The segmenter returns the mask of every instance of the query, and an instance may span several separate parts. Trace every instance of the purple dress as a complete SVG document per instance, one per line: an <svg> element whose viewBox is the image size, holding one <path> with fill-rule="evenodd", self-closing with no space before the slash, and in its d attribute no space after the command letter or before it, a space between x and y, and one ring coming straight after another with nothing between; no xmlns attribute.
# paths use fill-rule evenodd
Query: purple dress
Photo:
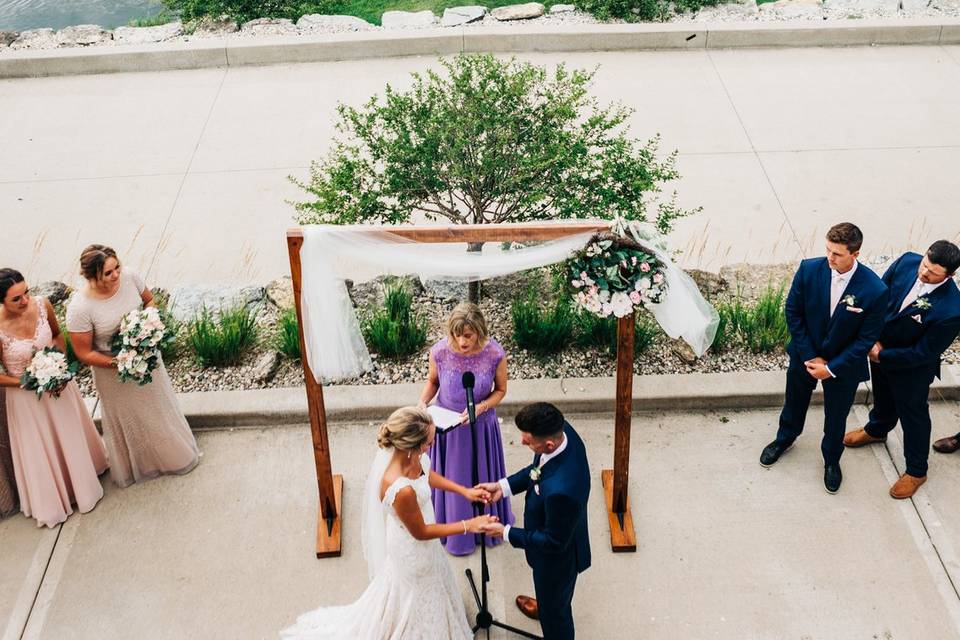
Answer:
<svg viewBox="0 0 960 640"><path fill-rule="evenodd" d="M500 344L491 338L478 354L464 355L448 349L446 338L432 347L430 352L437 366L439 389L436 402L441 407L461 413L466 407L466 397L461 375L467 370L475 374L474 400L478 405L489 396L493 390L496 369L506 354ZM438 435L429 453L433 470L465 487L473 486L472 473L473 444L469 422ZM506 476L505 462L500 427L494 408L477 416L479 482L495 482ZM460 495L434 490L433 501L437 523L449 523L474 517L473 506ZM461 534L442 539L443 545L451 555L469 555L475 550L475 534ZM509 500L502 500L488 507L487 513L497 516L502 523L512 525L514 521ZM499 544L502 539L487 537L488 546Z"/></svg>

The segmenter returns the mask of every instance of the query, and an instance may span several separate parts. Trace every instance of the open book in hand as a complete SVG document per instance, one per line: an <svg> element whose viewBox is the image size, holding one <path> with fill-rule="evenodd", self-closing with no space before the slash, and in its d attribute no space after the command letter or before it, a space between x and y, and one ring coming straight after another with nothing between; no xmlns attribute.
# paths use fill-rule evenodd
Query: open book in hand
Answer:
<svg viewBox="0 0 960 640"><path fill-rule="evenodd" d="M436 405L430 405L427 409L433 419L436 426L439 431L444 431L460 425L461 421L461 414Z"/></svg>

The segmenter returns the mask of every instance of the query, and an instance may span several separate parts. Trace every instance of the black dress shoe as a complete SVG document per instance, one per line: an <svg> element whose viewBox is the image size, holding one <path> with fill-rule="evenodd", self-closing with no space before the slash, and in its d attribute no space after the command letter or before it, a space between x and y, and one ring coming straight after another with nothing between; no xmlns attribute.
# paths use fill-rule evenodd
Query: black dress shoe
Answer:
<svg viewBox="0 0 960 640"><path fill-rule="evenodd" d="M766 446L761 453L760 464L765 467L769 467L776 463L779 459L793 444L785 444L778 441L774 441Z"/></svg>
<svg viewBox="0 0 960 640"><path fill-rule="evenodd" d="M824 475L824 485L827 492L834 495L839 489L842 481L842 473L839 464L829 464L825 466Z"/></svg>

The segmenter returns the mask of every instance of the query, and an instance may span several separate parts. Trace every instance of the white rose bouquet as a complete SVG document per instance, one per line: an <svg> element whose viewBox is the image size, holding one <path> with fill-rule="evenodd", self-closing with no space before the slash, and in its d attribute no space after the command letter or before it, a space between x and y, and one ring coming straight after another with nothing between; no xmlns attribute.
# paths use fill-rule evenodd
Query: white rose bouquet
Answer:
<svg viewBox="0 0 960 640"><path fill-rule="evenodd" d="M47 347L36 352L21 376L20 385L23 389L35 391L39 400L44 392L53 397L58 397L66 384L76 376L79 368L79 361L69 362L64 353L54 347Z"/></svg>
<svg viewBox="0 0 960 640"><path fill-rule="evenodd" d="M663 265L650 250L627 238L610 233L602 233L594 236L584 249L569 261L569 285L576 305L600 317L615 316L619 318L627 316L642 306L659 303L668 289Z"/></svg>
<svg viewBox="0 0 960 640"><path fill-rule="evenodd" d="M119 332L112 339L112 352L116 360L119 378L123 381L133 380L142 386L152 381L152 371L156 369L160 361L160 350L172 343L175 337L162 321L158 310L154 306L131 311L121 321Z"/></svg>

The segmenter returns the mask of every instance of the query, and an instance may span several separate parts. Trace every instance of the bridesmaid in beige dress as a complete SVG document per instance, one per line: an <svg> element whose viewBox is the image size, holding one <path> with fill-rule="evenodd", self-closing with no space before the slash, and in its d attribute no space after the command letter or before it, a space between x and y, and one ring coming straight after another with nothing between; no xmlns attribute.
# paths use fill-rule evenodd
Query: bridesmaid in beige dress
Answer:
<svg viewBox="0 0 960 640"><path fill-rule="evenodd" d="M103 430L111 465L111 477L120 487L165 474L186 474L196 466L200 455L195 438L177 402L171 382L162 361L152 374L152 382L142 386L132 381L122 382L119 378L109 344L118 331L121 320L129 311L153 304L153 295L136 273L123 270L114 250L101 245L91 245L84 250L80 259L81 273L88 284L73 295L68 305L66 322L76 356L91 367L100 402Z"/></svg>
<svg viewBox="0 0 960 640"><path fill-rule="evenodd" d="M65 351L64 340L49 300L31 297L21 273L3 268L0 272L0 355L4 370L0 383L5 389L5 406L9 428L10 452L19 494L20 508L26 516L35 518L40 526L54 527L65 520L72 512L73 503L83 513L92 510L104 495L98 476L108 467L105 448L74 380L66 384L57 398L45 393L38 399L35 392L19 388L19 378L36 351L52 345Z"/></svg>
<svg viewBox="0 0 960 640"><path fill-rule="evenodd" d="M5 390L0 386L0 519L18 512L18 506L15 479L11 454L5 403Z"/></svg>

